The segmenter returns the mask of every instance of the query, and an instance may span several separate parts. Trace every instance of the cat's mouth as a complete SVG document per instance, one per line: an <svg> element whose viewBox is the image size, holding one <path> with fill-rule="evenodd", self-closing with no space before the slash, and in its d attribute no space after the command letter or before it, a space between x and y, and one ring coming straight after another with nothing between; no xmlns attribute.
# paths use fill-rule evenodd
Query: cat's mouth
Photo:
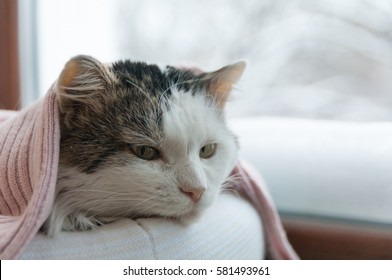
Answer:
<svg viewBox="0 0 392 280"><path fill-rule="evenodd" d="M207 208L209 204L206 199L202 196L200 198L196 199L198 201L196 201L187 194L183 194L188 202L185 206L184 204L181 208L176 208L172 209L173 211L174 212L164 213L160 214L162 215L157 215L157 217L163 217L168 219L181 220L191 220L197 217L199 217L203 210Z"/></svg>

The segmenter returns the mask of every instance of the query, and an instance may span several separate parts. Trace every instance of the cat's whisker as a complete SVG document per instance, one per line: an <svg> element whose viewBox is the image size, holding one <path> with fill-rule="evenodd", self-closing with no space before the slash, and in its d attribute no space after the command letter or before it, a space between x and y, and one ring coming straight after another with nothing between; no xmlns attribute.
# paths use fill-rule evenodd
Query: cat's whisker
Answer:
<svg viewBox="0 0 392 280"><path fill-rule="evenodd" d="M223 190L222 188L220 193L223 195L228 194L228 193L233 194L238 197L240 197L240 195L237 190L230 188L224 188Z"/></svg>
<svg viewBox="0 0 392 280"><path fill-rule="evenodd" d="M132 200L133 199L123 200L125 201L129 201L130 206L133 202L137 202L132 208L125 210L116 214L119 216L123 216L123 214L127 213L131 213L140 205L154 199L160 195L154 195L154 196L146 198L147 199L141 200L139 198ZM103 208L99 211L94 214L99 215L108 211L112 211L120 208L124 208L124 204L123 203L120 205L116 204L116 200L114 201L105 201L105 204L106 208Z"/></svg>
<svg viewBox="0 0 392 280"><path fill-rule="evenodd" d="M141 201L134 205L129 211L131 212L135 210L138 206L147 202L153 200L161 195L157 194L151 197Z"/></svg>
<svg viewBox="0 0 392 280"><path fill-rule="evenodd" d="M115 214L114 216L119 218L123 217L123 218L127 217L132 219L141 215L141 213L145 211L146 209L136 211L129 209L125 209L127 210L124 210ZM122 204L121 206L113 207L113 208L111 207L103 211L96 213L96 216L98 216L105 212L109 210L112 211L120 208L124 208ZM155 207L156 205L152 204L150 208L149 206L148 209Z"/></svg>
<svg viewBox="0 0 392 280"><path fill-rule="evenodd" d="M89 190L82 189L78 190L70 190L65 192L68 194L78 194L83 195L87 193L88 194L93 193L91 194L95 194L99 193L106 196L101 196L104 197L106 199L111 199L113 198L119 201L123 200L126 201L130 199L126 197L125 198L123 193L113 192L101 190Z"/></svg>
<svg viewBox="0 0 392 280"><path fill-rule="evenodd" d="M82 212L86 211L87 213L90 212L96 212L97 205L99 205L101 209L100 209L99 213L107 211L107 209L108 208L115 208L116 205L118 205L118 202L122 202L119 206L123 206L123 202L129 202L132 203L132 200L128 199L124 199L120 200L119 199L108 196L104 196L97 199L91 199L83 202L83 204L78 204L73 207L74 208L78 211ZM136 198L134 201L138 201ZM106 205L108 207L106 208L105 208ZM106 203L101 203L104 202Z"/></svg>
<svg viewBox="0 0 392 280"><path fill-rule="evenodd" d="M234 174L232 175L231 175L227 178L226 179L224 183L223 182L224 186L226 184L235 184L239 181L241 181L242 177L240 174Z"/></svg>
<svg viewBox="0 0 392 280"><path fill-rule="evenodd" d="M138 216L140 216L148 210L157 206L159 204L151 204L150 206L146 207L142 210L139 211L130 217L132 219L133 219Z"/></svg>
<svg viewBox="0 0 392 280"><path fill-rule="evenodd" d="M121 194L115 191L102 190L96 189L84 189L80 188L78 189L74 189L68 190L65 192L70 193L102 193L111 194L115 194L120 196Z"/></svg>

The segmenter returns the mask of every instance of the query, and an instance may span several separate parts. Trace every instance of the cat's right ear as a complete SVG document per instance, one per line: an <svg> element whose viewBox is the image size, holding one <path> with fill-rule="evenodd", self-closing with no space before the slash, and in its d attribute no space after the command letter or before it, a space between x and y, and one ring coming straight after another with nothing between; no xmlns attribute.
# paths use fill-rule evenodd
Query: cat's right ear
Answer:
<svg viewBox="0 0 392 280"><path fill-rule="evenodd" d="M111 79L110 80L112 74L105 65L94 58L90 56L80 55L70 59L66 64L59 77L57 83L57 94L60 111L62 113L68 113L76 104L81 105L85 105L93 109L99 109L102 102L99 102L99 98L93 98L107 89Z"/></svg>

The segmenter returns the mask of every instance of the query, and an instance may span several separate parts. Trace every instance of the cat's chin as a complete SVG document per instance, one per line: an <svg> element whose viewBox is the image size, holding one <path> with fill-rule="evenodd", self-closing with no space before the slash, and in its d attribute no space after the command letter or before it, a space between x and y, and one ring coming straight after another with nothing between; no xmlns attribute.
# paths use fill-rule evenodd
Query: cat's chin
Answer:
<svg viewBox="0 0 392 280"><path fill-rule="evenodd" d="M195 223L196 222L203 216L204 210L200 209L196 209L196 210L191 211L178 217L177 218L177 219L182 225L187 226L188 226Z"/></svg>
<svg viewBox="0 0 392 280"><path fill-rule="evenodd" d="M184 213L180 213L165 215L158 215L160 214L151 215L143 217L137 217L140 218L153 218L169 220L174 221L186 226L191 224L195 222L200 219L203 215L204 210L199 208L195 208L197 209L192 209L188 212Z"/></svg>

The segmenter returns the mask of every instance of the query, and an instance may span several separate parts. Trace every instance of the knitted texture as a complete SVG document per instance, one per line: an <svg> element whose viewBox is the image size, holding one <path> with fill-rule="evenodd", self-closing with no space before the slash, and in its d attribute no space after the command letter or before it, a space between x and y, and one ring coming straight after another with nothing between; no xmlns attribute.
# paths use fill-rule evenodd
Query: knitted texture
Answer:
<svg viewBox="0 0 392 280"><path fill-rule="evenodd" d="M58 110L54 92L51 89L44 99L36 103L17 114L5 111L0 114L0 167L0 259L14 259L32 239L49 214L53 200L57 174L59 153L59 142L60 136Z"/></svg>
<svg viewBox="0 0 392 280"><path fill-rule="evenodd" d="M59 115L55 92L52 87L44 99L18 113L7 111L0 111L0 259L15 259L36 234L48 216L53 202L58 168L60 139ZM231 174L238 178L233 187L253 204L262 219L267 250L267 257L275 259L294 259L298 258L287 239L280 220L271 198L263 182L254 171L239 162Z"/></svg>
<svg viewBox="0 0 392 280"><path fill-rule="evenodd" d="M273 201L263 180L256 170L254 170L252 166L242 161L243 162L238 162L232 173L237 179L233 184L235 188L239 193L250 201L256 209L262 219L265 239L267 255L268 259L298 259L298 257L288 240L277 211L274 205Z"/></svg>
<svg viewBox="0 0 392 280"><path fill-rule="evenodd" d="M263 259L265 255L265 246L263 238L263 229L262 222L256 210L249 201L230 191L226 191L219 195L213 204L205 210L202 217L186 224L176 219L167 219L156 217L133 219L122 219L112 223L101 226L95 230L74 232L62 231L57 234L55 238L49 237L40 231L17 258L24 260L28 259L39 260L55 259L66 260L109 260L113 259L136 260L252 260Z"/></svg>

